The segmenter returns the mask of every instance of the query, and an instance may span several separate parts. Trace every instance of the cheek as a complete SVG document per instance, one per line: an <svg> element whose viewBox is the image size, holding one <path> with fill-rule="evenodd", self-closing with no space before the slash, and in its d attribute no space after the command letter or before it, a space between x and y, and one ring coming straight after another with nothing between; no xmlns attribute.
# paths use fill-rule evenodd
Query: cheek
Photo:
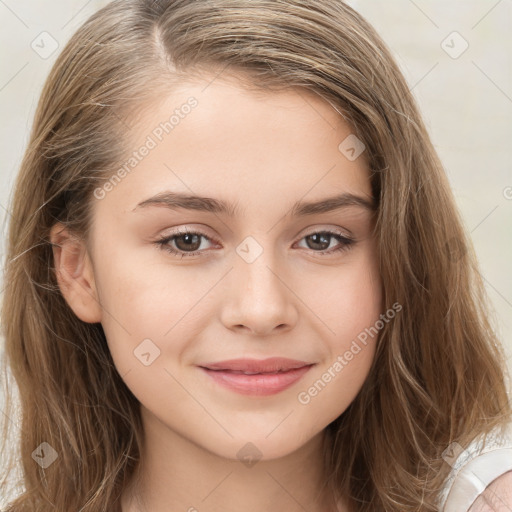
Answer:
<svg viewBox="0 0 512 512"><path fill-rule="evenodd" d="M327 273L324 268L315 276L302 281L298 294L307 300L304 301L320 322L322 329L322 336L332 351L338 352L346 350L352 339L358 336L365 329L375 324L382 312L382 285L373 251L367 251L350 261L337 267L332 267Z"/></svg>
<svg viewBox="0 0 512 512"><path fill-rule="evenodd" d="M214 282L214 276L201 278L191 267L178 269L166 268L166 275L162 275L162 266L135 259L123 258L113 253L110 261L116 265L105 265L98 269L98 292L103 309L102 324L113 359L121 374L148 361L147 353L151 354L149 360L155 360L159 353L171 353L172 359L179 359L185 348L188 339L182 335L185 328L192 335L200 324L201 298L210 287L209 281Z"/></svg>
<svg viewBox="0 0 512 512"><path fill-rule="evenodd" d="M380 330L384 325L381 319L383 312L381 280L373 253L369 252L367 257L360 259L358 264L350 266L350 271L341 271L333 273L332 279L325 281L322 290L310 290L312 309L316 308L324 326L325 358L304 382L297 396L297 402L307 409L309 414L324 423L332 421L342 413L354 399L368 376L373 360Z"/></svg>
<svg viewBox="0 0 512 512"><path fill-rule="evenodd" d="M344 413L356 397L368 376L375 352L373 344L363 345L359 342L359 345L353 345L349 350L341 351L314 372L299 390L296 396L300 416L310 419L312 432L320 430Z"/></svg>

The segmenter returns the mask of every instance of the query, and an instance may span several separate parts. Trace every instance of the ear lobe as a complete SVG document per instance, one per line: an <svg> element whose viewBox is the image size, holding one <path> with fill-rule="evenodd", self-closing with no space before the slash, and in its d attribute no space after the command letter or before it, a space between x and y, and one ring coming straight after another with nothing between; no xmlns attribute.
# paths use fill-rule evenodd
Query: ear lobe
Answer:
<svg viewBox="0 0 512 512"><path fill-rule="evenodd" d="M50 229L50 239L52 246L55 264L55 275L62 294L66 301L78 318L87 323L97 323L101 321L102 311L95 284L92 264L84 241L72 233L61 223L57 223Z"/></svg>

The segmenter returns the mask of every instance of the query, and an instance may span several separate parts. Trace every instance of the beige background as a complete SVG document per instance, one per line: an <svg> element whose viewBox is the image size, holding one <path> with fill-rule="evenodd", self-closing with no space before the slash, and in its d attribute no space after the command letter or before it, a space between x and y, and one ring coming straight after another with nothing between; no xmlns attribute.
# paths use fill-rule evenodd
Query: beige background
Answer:
<svg viewBox="0 0 512 512"><path fill-rule="evenodd" d="M507 350L509 365L512 371L512 39L512 0L396 0L385 2L374 0L353 0L348 2L370 21L392 49L419 103L434 143L444 163L467 229L471 234L480 263L490 302L495 312L495 326ZM0 222L3 230L8 214L8 203L13 180L27 140L37 99L44 80L56 56L69 37L88 16L107 2L98 0L48 1L38 0L1 0L0 5L0 29L2 65L0 79L0 105L2 120L0 143L1 164L0 173ZM40 44L38 52L49 51L55 43L60 47L50 56L37 54L30 46ZM0 233L0 255L3 259L4 235ZM41 37L47 38L42 49ZM39 36L44 30L51 35Z"/></svg>

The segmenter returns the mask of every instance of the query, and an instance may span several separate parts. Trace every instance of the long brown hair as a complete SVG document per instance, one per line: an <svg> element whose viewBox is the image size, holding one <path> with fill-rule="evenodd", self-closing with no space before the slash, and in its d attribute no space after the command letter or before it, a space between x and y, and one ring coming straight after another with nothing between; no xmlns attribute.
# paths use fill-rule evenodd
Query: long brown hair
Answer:
<svg viewBox="0 0 512 512"><path fill-rule="evenodd" d="M87 512L119 510L119 498L140 459L143 435L138 403L114 367L101 325L82 322L75 316L57 287L49 230L59 220L78 236L87 239L93 192L117 168L129 146L127 134L136 113L157 90L166 95L181 78L204 69L245 77L247 87L269 91L293 87L314 92L336 107L366 148L373 193L379 209L376 225L385 306L398 302L404 310L381 331L372 369L360 393L346 411L326 428L333 442L326 456L332 489L350 500L354 511L435 511L439 492L450 468L440 455L453 440L464 446L477 436L511 419L503 353L489 322L485 295L472 247L464 231L446 177L409 88L385 43L362 16L340 0L116 0L92 16L73 36L53 66L41 96L12 200L2 315L7 370L11 370L19 391L20 425L16 426L11 408L5 415L2 459L15 428L22 430L11 466L22 474L4 473L3 489L7 489L8 474L19 481L19 496L11 503L11 512L69 510ZM58 454L57 462L45 468L36 463L32 453L45 442Z"/></svg>

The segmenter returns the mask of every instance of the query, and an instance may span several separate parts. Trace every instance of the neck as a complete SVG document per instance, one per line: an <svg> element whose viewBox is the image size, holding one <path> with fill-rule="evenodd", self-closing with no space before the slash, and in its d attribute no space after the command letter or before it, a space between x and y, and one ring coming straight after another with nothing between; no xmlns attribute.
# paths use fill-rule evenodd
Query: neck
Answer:
<svg viewBox="0 0 512 512"><path fill-rule="evenodd" d="M325 443L329 442L323 431L296 451L278 459L246 462L221 457L191 442L162 423L142 408L145 442L137 471L122 497L122 512L166 512L171 509L190 512L229 511L239 510L242 505L245 512L260 512L264 510L286 510L290 512L335 512L346 509L336 505L327 485L324 455Z"/></svg>

